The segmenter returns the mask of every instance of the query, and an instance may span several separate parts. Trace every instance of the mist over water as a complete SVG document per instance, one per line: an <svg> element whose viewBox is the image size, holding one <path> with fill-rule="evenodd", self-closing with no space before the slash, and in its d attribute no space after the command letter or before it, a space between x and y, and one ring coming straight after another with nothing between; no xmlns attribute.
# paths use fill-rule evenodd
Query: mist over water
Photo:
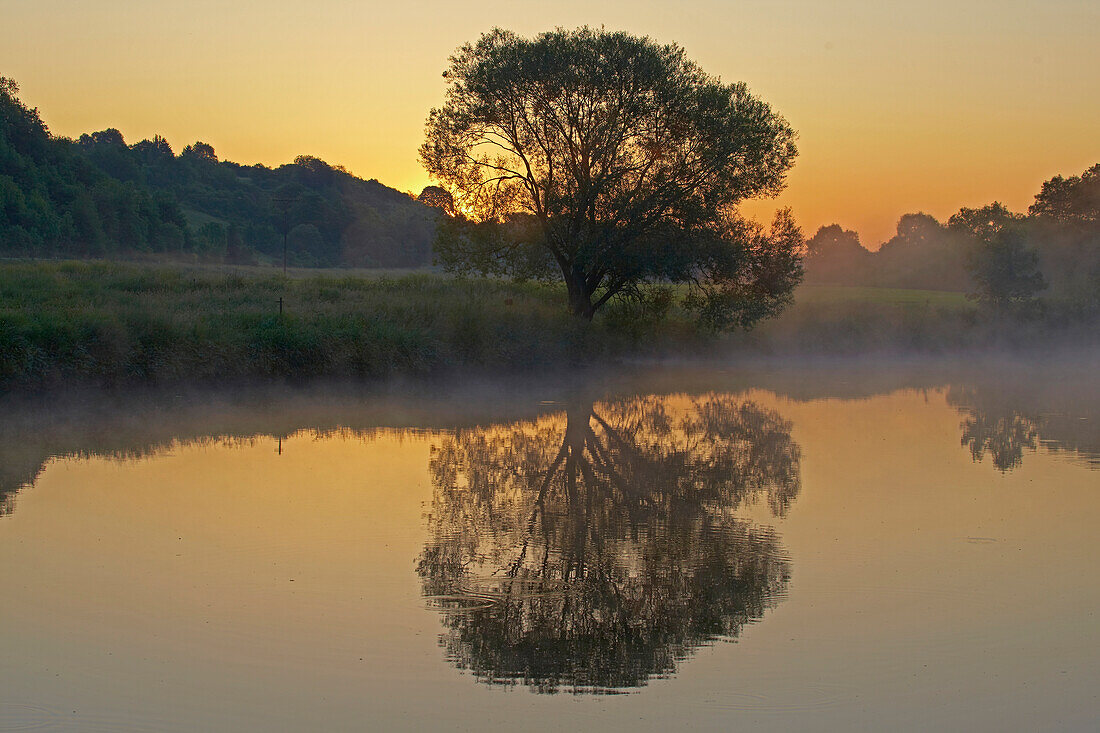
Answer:
<svg viewBox="0 0 1100 733"><path fill-rule="evenodd" d="M6 400L0 439L1 646L0 727L41 726L72 730L272 730L447 727L462 719L497 730L538 721L615 730L743 725L772 730L893 726L902 729L1083 728L1097 718L1094 608L1100 595L1091 565L1100 510L1100 389L1089 353L1052 364L1031 360L760 361L741 364L638 366L621 370L437 385L262 387L216 392L74 393Z"/></svg>

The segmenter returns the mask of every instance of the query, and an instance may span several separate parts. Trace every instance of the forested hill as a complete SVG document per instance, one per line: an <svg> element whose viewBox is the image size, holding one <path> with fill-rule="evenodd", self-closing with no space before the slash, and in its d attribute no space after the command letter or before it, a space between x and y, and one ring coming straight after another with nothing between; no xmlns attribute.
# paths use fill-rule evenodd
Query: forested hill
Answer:
<svg viewBox="0 0 1100 733"><path fill-rule="evenodd" d="M159 255L219 262L246 263L281 260L285 232L292 266L415 267L429 265L438 211L376 181L359 179L345 170L306 155L277 168L220 161L212 147L199 141L176 154L162 137L129 145L114 128L81 136L77 141L51 136L37 111L19 101L14 81L0 78L0 257L43 256L82 257Z"/></svg>

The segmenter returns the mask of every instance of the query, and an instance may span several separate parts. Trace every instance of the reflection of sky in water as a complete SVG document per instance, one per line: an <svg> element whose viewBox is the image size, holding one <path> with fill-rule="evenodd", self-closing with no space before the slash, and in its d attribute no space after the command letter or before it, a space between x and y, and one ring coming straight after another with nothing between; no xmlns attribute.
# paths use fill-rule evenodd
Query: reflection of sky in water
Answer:
<svg viewBox="0 0 1100 733"><path fill-rule="evenodd" d="M855 395L811 387L751 389L687 371L674 375L687 393L649 401L673 416L660 430L639 429L638 399L596 398L594 411L626 437L606 466L625 466L642 492L627 502L613 482L577 470L577 494L569 499L567 470L528 534L533 490L565 440L569 395L468 400L284 396L253 402L154 402L80 411L8 412L0 433L0 471L6 488L26 484L0 522L0 727L47 722L82 730L448 729L465 720L490 731L552 720L554 728L636 730L668 727L849 730L855 727L983 729L1089 728L1098 717L1095 609L1100 600L1094 569L1100 502L1096 489L1095 385L1067 380L1042 386L1022 380ZM753 408L758 431L729 430L732 463L699 459L722 442L688 440L682 418L710 398ZM636 694L596 698L506 694L473 678L551 689L628 689ZM994 429L1021 419L1035 430L1034 448ZM775 470L784 445L798 448L796 471ZM441 572L425 561L439 547L459 562ZM965 424L980 421L982 455L976 462ZM778 503L785 477L797 476L797 490ZM1003 471L992 451L1013 446ZM514 574L517 539L530 538ZM512 460L520 442L531 466ZM614 443L601 426L594 431L599 444ZM486 531L452 531L467 521ZM543 665L518 671L517 658ZM573 606L556 628L566 597Z"/></svg>

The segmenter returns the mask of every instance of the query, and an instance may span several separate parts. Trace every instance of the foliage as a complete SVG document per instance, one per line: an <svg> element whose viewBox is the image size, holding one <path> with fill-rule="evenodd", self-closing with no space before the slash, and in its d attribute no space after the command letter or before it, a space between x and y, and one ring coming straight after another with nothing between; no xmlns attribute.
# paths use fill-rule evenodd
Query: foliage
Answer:
<svg viewBox="0 0 1100 733"><path fill-rule="evenodd" d="M770 229L766 231L760 224L732 216L725 221L719 235L711 239L708 247L697 249L694 267L697 273L684 302L686 307L697 312L701 323L718 332L738 327L748 331L757 321L776 316L794 301L792 294L803 275L801 260L802 234L787 209L777 213ZM729 246L736 241L739 246Z"/></svg>
<svg viewBox="0 0 1100 733"><path fill-rule="evenodd" d="M700 286L686 305L700 308L706 321L715 326L748 325L773 312L784 296L779 290L798 282L798 256L778 252L802 244L787 215L772 227L777 239L763 245L764 231L735 219L734 206L745 198L778 193L797 152L791 127L742 83L724 84L702 72L679 47L621 33L582 28L547 32L529 40L498 28L456 51L445 74L449 85L445 105L431 111L421 157L427 171L447 189L460 216L445 228L437 244L441 260L449 269L547 279L554 273L565 282L573 314L589 319L613 297L644 297L648 285L672 282ZM763 293L769 304L758 308L750 296Z"/></svg>
<svg viewBox="0 0 1100 733"><path fill-rule="evenodd" d="M972 252L969 264L970 274L975 286L973 297L981 302L991 303L999 308L1032 301L1036 293L1047 287L1039 268L1039 259L1037 253L1028 247L1025 234L1019 228L1005 227L991 236L988 240L979 240Z"/></svg>
<svg viewBox="0 0 1100 733"><path fill-rule="evenodd" d="M428 186L423 189L421 193L417 198L419 202L429 207L438 209L449 216L453 216L455 212L454 201L450 193L438 186Z"/></svg>
<svg viewBox="0 0 1100 733"><path fill-rule="evenodd" d="M332 166L313 156L298 156L292 163L272 169L261 165L246 166L219 160L213 147L201 141L187 147L175 157L165 143L142 142L128 148L117 135L107 144L98 133L80 138L82 148L94 163L176 199L191 219L198 223L196 252L202 258L218 261L263 258L281 262L284 232L288 241L288 261L297 266L411 267L429 265L436 215L405 195L374 181L362 181L338 166ZM234 229L236 253L230 258L229 235Z"/></svg>
<svg viewBox="0 0 1100 733"><path fill-rule="evenodd" d="M1051 219L1059 222L1094 226L1100 223L1100 163L1092 166L1081 175L1067 178L1056 176L1044 183L1029 211L1032 216Z"/></svg>
<svg viewBox="0 0 1100 733"><path fill-rule="evenodd" d="M964 237L939 223L934 217L924 213L911 213L901 216L897 224L896 234L873 251L864 248L856 232L845 230L835 224L821 227L807 244L806 281L812 284L869 286L891 288L965 290L969 283L966 273Z"/></svg>
<svg viewBox="0 0 1100 733"><path fill-rule="evenodd" d="M874 270L877 285L888 287L930 288L935 289L965 289L968 284L965 266L966 252L959 237L945 227L933 217L924 213L902 215L897 224L896 235L883 244L876 253Z"/></svg>
<svg viewBox="0 0 1100 733"><path fill-rule="evenodd" d="M200 141L185 147L178 157L161 136L129 146L116 128L83 135L75 142L51 136L35 110L29 109L17 98L18 88L13 80L0 79L0 256L68 256L87 257L155 255L241 264L263 259L282 259L283 223L287 232L300 228L288 252L291 265L409 267L429 265L437 212L376 181L363 181L340 168L306 155L275 169L220 161L212 145Z"/></svg>
<svg viewBox="0 0 1100 733"><path fill-rule="evenodd" d="M837 225L821 228L808 244L806 278L808 283L968 291L976 298L987 303L1026 303L1042 292L1041 303L1089 318L1100 310L1100 165L1094 165L1079 176L1055 177L1044 183L1027 215L1013 212L997 201L979 208L963 208L949 218L946 227L927 214L906 214L898 221L898 234L875 251L861 253L855 232L845 232Z"/></svg>
<svg viewBox="0 0 1100 733"><path fill-rule="evenodd" d="M952 230L967 236L975 240L990 241L1003 230L1007 227L1018 225L1024 220L1023 216L1012 212L1004 205L998 202L993 203L979 208L962 208L948 220L948 227Z"/></svg>
<svg viewBox="0 0 1100 733"><path fill-rule="evenodd" d="M219 270L70 262L66 263L8 263L0 266L0 390L38 388L71 383L112 384L219 380L227 378L385 377L422 375L468 369L506 370L607 359L676 345L686 348L700 341L691 330L680 330L675 319L662 326L627 333L602 325L584 331L558 304L562 289L485 280L461 280L426 274L376 278L319 276L302 279Z"/></svg>
<svg viewBox="0 0 1100 733"><path fill-rule="evenodd" d="M995 202L979 209L963 208L948 221L952 229L965 235L971 240L967 266L973 285L971 297L981 302L990 303L999 308L1033 301L1034 295L1047 286L1039 269L1038 253L1028 247L1028 237L1021 224L1024 218L1011 212L1002 204Z"/></svg>
<svg viewBox="0 0 1100 733"><path fill-rule="evenodd" d="M822 226L807 242L805 264L807 282L815 284L831 284L865 280L874 257L860 242L858 233L845 229L836 224L826 226Z"/></svg>
<svg viewBox="0 0 1100 733"><path fill-rule="evenodd" d="M1041 269L1051 283L1051 297L1066 301L1087 312L1100 313L1100 164L1095 164L1079 176L1064 178L1057 176L1046 182L1029 210L1029 236L1039 254Z"/></svg>
<svg viewBox="0 0 1100 733"><path fill-rule="evenodd" d="M171 197L159 194L131 181L113 178L82 155L78 147L50 136L36 109L30 109L17 98L18 87L12 79L0 78L0 256L48 256L62 252L96 257L121 252L177 252L191 247L190 236L181 209ZM103 132L103 147L114 149L116 138Z"/></svg>

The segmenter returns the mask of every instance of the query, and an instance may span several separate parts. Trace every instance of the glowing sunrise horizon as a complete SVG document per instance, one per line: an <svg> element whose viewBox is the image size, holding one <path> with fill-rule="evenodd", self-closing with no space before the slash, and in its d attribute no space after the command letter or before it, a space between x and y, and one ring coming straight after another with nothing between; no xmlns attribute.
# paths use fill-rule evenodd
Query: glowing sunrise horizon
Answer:
<svg viewBox="0 0 1100 733"><path fill-rule="evenodd" d="M886 6L865 0L823 4L803 0L731 4L710 0L683 3L611 2L599 7L572 1L543 6L489 1L470 7L431 1L389 5L326 0L310 3L169 3L104 0L75 6L61 0L0 0L0 74L17 80L23 101L38 108L53 134L69 137L114 127L131 143L161 134L177 152L197 139L212 144L221 159L275 166L307 153L403 191L418 192L431 182L417 158L429 109L443 103L443 71L453 50L497 25L527 36L556 27L603 26L680 44L705 71L726 81L744 81L798 130L800 155L778 199L746 202L745 212L765 220L777 206L789 206L808 235L831 222L855 231L871 250L890 237L901 214L922 211L944 221L958 209L998 201L1024 212L1043 182L1055 175L1077 175L1100 159L1100 48L1100 6L1090 1L1058 0L1045 4L977 1Z"/></svg>

